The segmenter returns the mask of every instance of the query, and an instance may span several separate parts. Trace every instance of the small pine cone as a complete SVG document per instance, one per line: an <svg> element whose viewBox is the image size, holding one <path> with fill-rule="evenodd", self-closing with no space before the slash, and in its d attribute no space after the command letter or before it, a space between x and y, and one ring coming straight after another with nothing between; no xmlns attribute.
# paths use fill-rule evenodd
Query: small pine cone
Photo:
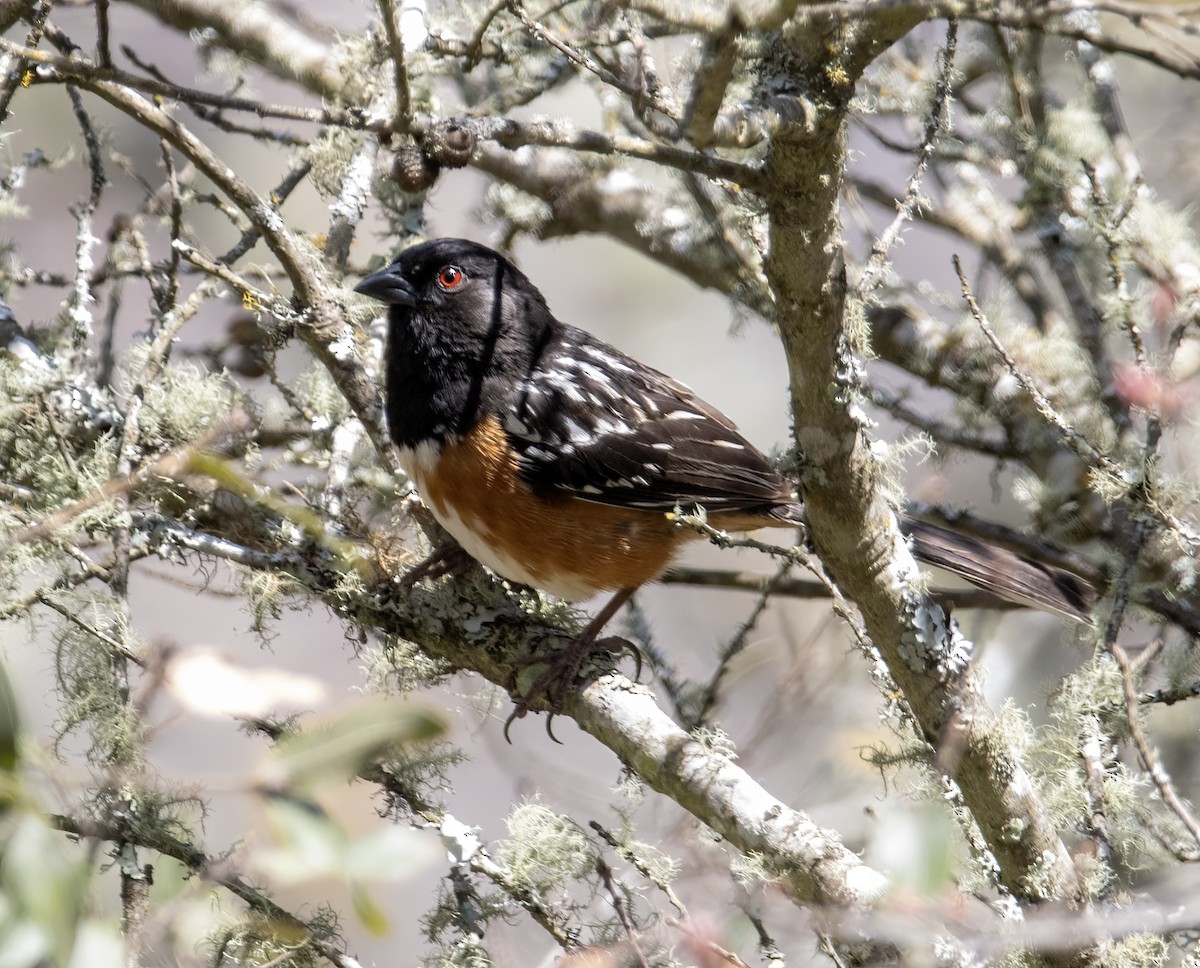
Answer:
<svg viewBox="0 0 1200 968"><path fill-rule="evenodd" d="M425 150L410 142L399 147L395 153L392 170L392 179L403 191L413 193L423 191L431 187L437 178L441 166L427 154Z"/></svg>
<svg viewBox="0 0 1200 968"><path fill-rule="evenodd" d="M475 148L476 140L474 134L461 122L454 120L445 120L434 125L425 133L422 144L427 154L435 163L447 168L461 168L468 164Z"/></svg>

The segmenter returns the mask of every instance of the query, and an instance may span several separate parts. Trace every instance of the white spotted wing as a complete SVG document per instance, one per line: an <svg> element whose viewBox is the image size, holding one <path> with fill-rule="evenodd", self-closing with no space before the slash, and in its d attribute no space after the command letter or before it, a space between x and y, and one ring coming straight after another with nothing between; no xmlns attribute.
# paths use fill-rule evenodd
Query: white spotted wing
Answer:
<svg viewBox="0 0 1200 968"><path fill-rule="evenodd" d="M549 341L526 377L511 410L502 416L502 423L520 457L523 476L536 490L570 495L599 503L667 511L703 506L708 512L779 512L794 500L791 487L756 448L746 441L728 418L695 396L688 387L632 359L581 330L565 326Z"/></svg>

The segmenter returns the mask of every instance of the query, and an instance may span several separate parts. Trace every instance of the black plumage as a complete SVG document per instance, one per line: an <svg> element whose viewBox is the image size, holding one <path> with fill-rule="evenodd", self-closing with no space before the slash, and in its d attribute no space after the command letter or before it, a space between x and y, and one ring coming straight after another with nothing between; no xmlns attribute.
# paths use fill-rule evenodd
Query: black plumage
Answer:
<svg viewBox="0 0 1200 968"><path fill-rule="evenodd" d="M702 506L707 510L763 512L793 502L792 489L764 456L738 433L732 422L676 380L629 357L586 332L556 320L535 286L510 262L488 248L462 240L439 240L407 249L385 272L388 286L407 279L412 292L365 281L359 290L415 302L394 302L387 367L389 420L393 437L403 448L465 432L484 413L496 414L520 460L521 475L538 491L568 494L590 502L665 511ZM449 291L438 279L446 267L458 270L463 281Z"/></svg>

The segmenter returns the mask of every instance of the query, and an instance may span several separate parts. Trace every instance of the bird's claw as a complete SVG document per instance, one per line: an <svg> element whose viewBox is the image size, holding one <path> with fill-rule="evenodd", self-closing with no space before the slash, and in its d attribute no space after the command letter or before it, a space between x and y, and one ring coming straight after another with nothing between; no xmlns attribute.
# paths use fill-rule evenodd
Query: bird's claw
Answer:
<svg viewBox="0 0 1200 968"><path fill-rule="evenodd" d="M406 590L412 587L420 580L439 578L449 574L459 574L471 567L476 562L457 542L451 539L436 546L430 555L405 573L399 580L399 586Z"/></svg>
<svg viewBox="0 0 1200 968"><path fill-rule="evenodd" d="M549 656L542 654L519 657L514 661L518 668L539 665L546 666L523 695L514 699L514 708L505 721L503 731L504 739L511 744L509 732L512 723L532 710L529 701L543 696L548 707L546 725L547 733L554 742L560 743L552 729L553 718L562 712L567 689L575 682L584 659L593 652L604 652L617 657L626 652L634 658L636 665L635 681L639 681L642 669L642 656L633 644L617 636L612 636L598 640L582 634L562 650Z"/></svg>

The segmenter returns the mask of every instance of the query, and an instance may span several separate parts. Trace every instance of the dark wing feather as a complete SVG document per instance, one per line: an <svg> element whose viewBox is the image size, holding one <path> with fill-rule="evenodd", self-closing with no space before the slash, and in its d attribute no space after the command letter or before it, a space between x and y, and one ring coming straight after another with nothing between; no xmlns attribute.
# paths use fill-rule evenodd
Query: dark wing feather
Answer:
<svg viewBox="0 0 1200 968"><path fill-rule="evenodd" d="M519 454L523 476L536 490L570 495L598 503L666 511L700 505L710 512L767 511L793 501L792 489L766 458L739 434L731 421L675 380L624 355L582 331L565 326L549 341L525 380L511 411L503 416L503 424Z"/></svg>

